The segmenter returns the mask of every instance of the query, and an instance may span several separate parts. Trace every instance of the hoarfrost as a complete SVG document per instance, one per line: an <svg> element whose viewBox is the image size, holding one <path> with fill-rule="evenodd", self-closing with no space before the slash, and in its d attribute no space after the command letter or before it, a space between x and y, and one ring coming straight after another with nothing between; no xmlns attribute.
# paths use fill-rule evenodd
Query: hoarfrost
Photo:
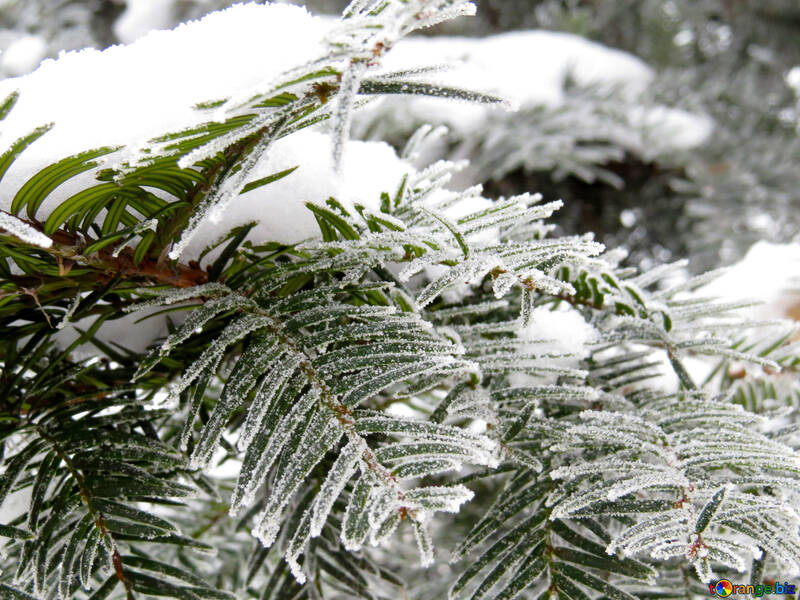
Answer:
<svg viewBox="0 0 800 600"><path fill-rule="evenodd" d="M428 567L434 563L434 552L432 539L426 523L423 519L417 518L412 521L420 555L420 563L422 567Z"/></svg>
<svg viewBox="0 0 800 600"><path fill-rule="evenodd" d="M368 522L374 530L378 528L396 506L397 499L395 490L383 487L377 487L372 490L368 506L367 515Z"/></svg>
<svg viewBox="0 0 800 600"><path fill-rule="evenodd" d="M166 354L194 334L201 330L203 325L217 315L236 308L252 306L252 302L248 299L237 294L229 294L213 299L191 312L182 326L177 332L167 338L161 347L160 354Z"/></svg>
<svg viewBox="0 0 800 600"><path fill-rule="evenodd" d="M355 62L350 64L342 76L339 93L336 99L336 105L332 115L333 123L332 152L334 169L337 173L341 171L345 146L349 136L355 100L361 80L367 68L367 64L363 62Z"/></svg>
<svg viewBox="0 0 800 600"><path fill-rule="evenodd" d="M368 532L369 526L365 510L372 491L372 482L373 476L371 472L361 469L361 475L355 484L346 508L340 536L343 545L347 550L356 551L360 549Z"/></svg>
<svg viewBox="0 0 800 600"><path fill-rule="evenodd" d="M243 504L248 504L252 502L255 491L261 483L291 435L304 421L317 402L319 397L317 389L311 388L295 401L291 409L283 418L276 428L269 440L267 446L260 455L256 464L250 473L243 469L240 473L237 485L232 495L229 513L233 516L237 514ZM197 459L202 462L202 456ZM192 461L196 460L192 456Z"/></svg>
<svg viewBox="0 0 800 600"><path fill-rule="evenodd" d="M64 328L69 322L74 314L75 311L78 307L83 296L79 293L75 297L60 321L56 325L56 329L60 330Z"/></svg>
<svg viewBox="0 0 800 600"><path fill-rule="evenodd" d="M424 511L440 511L444 512L457 513L462 505L473 498L474 493L463 485L447 486L434 486L414 489L406 493L406 497L411 506Z"/></svg>
<svg viewBox="0 0 800 600"><path fill-rule="evenodd" d="M274 399L278 395L286 381L291 377L302 360L301 355L292 355L276 362L269 372L264 376L249 408L242 432L237 443L237 448L241 451L245 451L249 446L258 432L264 417L270 408Z"/></svg>
<svg viewBox="0 0 800 600"><path fill-rule="evenodd" d="M296 458L298 464L290 466L287 471L279 473L273 486L270 490L264 510L256 517L258 523L253 530L254 535L259 538L264 546L270 546L274 541L281 525L281 514L295 492L309 472L322 458L327 450L333 446L342 435L342 431L338 422L325 410L319 410L312 417L304 434L304 442Z"/></svg>
<svg viewBox="0 0 800 600"><path fill-rule="evenodd" d="M210 283L184 288L157 289L145 288L139 288L135 290L137 294L155 296L154 300L148 300L140 303L127 306L123 308L123 312L132 312L144 309L158 306L171 305L181 302L202 297L213 297L230 294L231 290L227 286L217 283Z"/></svg>
<svg viewBox="0 0 800 600"><path fill-rule="evenodd" d="M303 552L309 537L309 526L311 511L310 506L302 516L300 523L288 545L285 555L286 561L292 574L298 583L303 584L307 579L306 575L302 567L297 560Z"/></svg>
<svg viewBox="0 0 800 600"><path fill-rule="evenodd" d="M208 368L213 368L220 360L229 346L252 332L271 324L269 318L250 315L244 315L231 322L207 348L199 358L187 368L170 393L171 400L177 400L178 395ZM195 464L193 468L199 468L202 464Z"/></svg>
<svg viewBox="0 0 800 600"><path fill-rule="evenodd" d="M336 460L332 466L314 502L310 530L311 537L319 536L329 513L335 501L348 481L356 471L360 457L363 455L366 445L365 441L359 437L354 437L340 452Z"/></svg>

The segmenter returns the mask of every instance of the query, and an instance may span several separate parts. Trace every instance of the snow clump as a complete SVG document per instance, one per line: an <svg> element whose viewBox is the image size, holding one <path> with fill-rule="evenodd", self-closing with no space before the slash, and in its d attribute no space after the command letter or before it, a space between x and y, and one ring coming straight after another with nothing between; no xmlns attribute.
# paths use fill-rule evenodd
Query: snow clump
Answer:
<svg viewBox="0 0 800 600"><path fill-rule="evenodd" d="M532 310L527 326L521 329L517 334L523 339L541 343L532 343L530 347L526 348L526 353L569 355L569 366L576 366L579 360L588 357L590 350L590 344L597 340L597 332L577 311L571 308L563 308L556 310L543 306ZM565 362L559 362L559 366L566 366Z"/></svg>

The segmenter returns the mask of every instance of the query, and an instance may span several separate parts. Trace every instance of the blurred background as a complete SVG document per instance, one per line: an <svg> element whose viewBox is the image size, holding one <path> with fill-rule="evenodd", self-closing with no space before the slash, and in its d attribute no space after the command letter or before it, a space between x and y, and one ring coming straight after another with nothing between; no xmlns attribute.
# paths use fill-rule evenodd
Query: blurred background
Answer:
<svg viewBox="0 0 800 600"><path fill-rule="evenodd" d="M593 232L611 247L625 246L629 251L628 261L642 268L688 256L694 272L737 261L755 241L789 242L797 238L800 215L800 2L791 0L478 0L478 17L458 19L428 33L432 36L463 36L481 38L515 30L550 30L581 37L638 57L653 73L645 88L633 98L565 76L561 83L563 99L556 105L525 103L517 113L491 114L480 127L452 134L438 150L441 155L472 160L463 184L482 182L489 197L539 191L548 199L565 198L565 206L555 218L561 233ZM166 29L234 3L227 0L0 0L0 77L22 76L58 52L132 42L152 29ZM355 135L383 138L399 147L421 122L415 115L396 116L405 109L391 102L356 121ZM677 124L667 118L654 135L642 136L641 125L631 118L644 108L669 107L670 115L693 116ZM536 85L535 69L549 57L507 57L511 66L521 65L518 83ZM314 13L339 14L346 0L309 0L305 4ZM686 143L660 143L665 135L674 139L677 133L692 140Z"/></svg>

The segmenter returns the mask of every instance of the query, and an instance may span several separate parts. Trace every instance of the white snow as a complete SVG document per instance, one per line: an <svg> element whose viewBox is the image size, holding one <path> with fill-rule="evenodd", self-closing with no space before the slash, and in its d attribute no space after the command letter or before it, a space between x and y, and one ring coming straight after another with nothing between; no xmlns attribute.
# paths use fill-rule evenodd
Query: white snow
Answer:
<svg viewBox="0 0 800 600"><path fill-rule="evenodd" d="M43 123L54 122L55 127L22 153L3 180L9 191L0 201L0 209L8 209L15 190L35 172L58 159L95 147L123 144L133 149L155 136L208 121L209 115L191 108L199 102L228 97L249 96L254 86L264 87L285 72L328 53L326 38L334 22L313 16L298 6L244 4L211 14L201 20L178 26L174 31L153 31L128 46L117 46L101 52L91 49L63 54L56 60L47 60L35 73L0 83L0 98L19 88L21 98L1 127L3 143L7 145ZM257 242L270 241L292 243L320 235L313 214L304 207L305 202L321 203L332 196L350 208L356 202L377 211L382 191L392 193L410 168L386 143L349 142L340 174L334 173L330 137L317 131L303 130L275 142L253 168L247 179L254 180L296 166L297 170L281 180L232 199L223 210L211 211L181 255L181 260L195 259L205 246L234 227L254 220L259 223L249 238ZM45 201L36 217L43 220L57 203L92 183L92 171L65 183ZM129 5L130 20L139 14L148 27L155 26L158 14L152 3L141 1ZM111 155L107 160L120 162L126 155Z"/></svg>
<svg viewBox="0 0 800 600"><path fill-rule="evenodd" d="M713 298L725 304L753 302L755 304L735 311L742 319L756 321L800 320L800 243L777 244L761 240L753 245L742 260L728 269L722 276L690 293L678 297L685 300L692 297ZM650 385L668 392L674 392L679 387L679 381L664 351L658 350L648 358L661 364L654 368L662 374L658 378L649 380ZM696 355L686 355L681 358L681 362L695 383L700 384L710 375L716 366L718 358ZM759 335L766 331L763 327L755 330L744 329L733 334L734 338L741 334L746 336L752 333ZM784 385L785 381L779 376L771 379L772 385ZM645 345L632 345L630 351L647 350ZM775 332L786 331L784 327L776 325ZM794 380L794 375L789 373L788 378Z"/></svg>
<svg viewBox="0 0 800 600"><path fill-rule="evenodd" d="M791 311L800 305L800 243L777 244L761 240L752 246L745 257L722 276L697 291L700 296L714 296L729 302L756 300L764 304L744 309L743 314L752 319L759 320L786 319L792 316Z"/></svg>
<svg viewBox="0 0 800 600"><path fill-rule="evenodd" d="M42 37L34 35L24 35L13 42L0 54L0 71L9 76L14 77L26 74L35 69L40 63L47 53L47 43Z"/></svg>
<svg viewBox="0 0 800 600"><path fill-rule="evenodd" d="M577 363L577 360L588 356L590 349L588 345L596 339L597 333L593 327L574 309L566 307L554 310L543 305L532 310L528 325L519 331L518 335L522 338L534 341L547 340L546 344L531 344L529 352L534 353L541 353L568 354L572 355L571 362Z"/></svg>
<svg viewBox="0 0 800 600"><path fill-rule="evenodd" d="M350 209L355 202L375 211L379 210L381 192L394 193L399 185L403 176L411 170L410 166L399 158L388 144L381 142L348 142L341 174L335 172L329 135L306 129L281 139L274 143L265 159L256 168L251 178L256 179L297 166L297 169L282 179L242 195L231 202L215 224L209 218L201 224L196 235L188 245L184 256L197 256L204 246L233 227L253 221L257 222L248 239L292 243L319 236L319 228L313 214L305 208L304 202L322 203L332 196Z"/></svg>
<svg viewBox="0 0 800 600"><path fill-rule="evenodd" d="M241 460L235 459L228 459L221 463L228 453L220 444L215 451L209 467L203 473L210 477L221 479L235 479L240 473L242 464Z"/></svg>
<svg viewBox="0 0 800 600"><path fill-rule="evenodd" d="M520 354L538 357L535 363L546 369L580 369L582 360L587 357L591 350L590 346L597 338L597 331L574 309L568 306L562 306L555 310L544 305L533 309L526 327L521 327L517 333L520 339L532 342L520 348ZM521 386L538 385L545 381L554 382L554 375L543 373L535 376L529 373L511 373L509 383L513 386Z"/></svg>
<svg viewBox="0 0 800 600"><path fill-rule="evenodd" d="M440 37L403 39L395 46L382 63L385 72L419 69L431 65L453 65L448 70L424 78L455 87L497 94L522 109L540 107L557 108L565 102L565 85L568 79L582 87L592 87L599 93L616 93L622 102L633 103L644 94L655 77L652 69L635 56L568 33L532 30L507 33L481 38ZM382 99L365 112L362 122L380 118L384 111L397 111L416 122L446 123L456 134L467 136L480 129L489 115L506 110L502 107L479 105L446 99L422 97L402 100ZM629 114L632 124L652 133L646 140L657 143L660 149L673 150L691 148L703 142L710 133L712 123L707 117L665 107L638 108L638 114ZM397 102L403 102L401 111Z"/></svg>
<svg viewBox="0 0 800 600"><path fill-rule="evenodd" d="M4 178L5 189L12 192L36 171L66 156L101 146L125 145L135 147L156 136L206 122L209 114L192 108L196 103L240 95L258 86L266 87L284 72L326 55L328 50L325 36L331 27L330 21L311 16L304 8L288 5L241 4L208 15L200 20L180 25L171 31L153 31L128 46L115 46L103 51L92 49L64 53L56 59L46 59L34 73L0 82L0 98L18 89L21 97L8 117L2 122L0 144L7 146L42 124L54 122L56 126L21 154ZM55 202L86 186L90 175L70 180L42 205L41 215L47 215ZM6 193L0 201L0 209L7 210L14 193Z"/></svg>
<svg viewBox="0 0 800 600"><path fill-rule="evenodd" d="M6 524L12 521L18 517L28 512L30 505L32 493L32 485L20 490L9 493L0 508L0 523ZM3 540L8 544L11 540Z"/></svg>

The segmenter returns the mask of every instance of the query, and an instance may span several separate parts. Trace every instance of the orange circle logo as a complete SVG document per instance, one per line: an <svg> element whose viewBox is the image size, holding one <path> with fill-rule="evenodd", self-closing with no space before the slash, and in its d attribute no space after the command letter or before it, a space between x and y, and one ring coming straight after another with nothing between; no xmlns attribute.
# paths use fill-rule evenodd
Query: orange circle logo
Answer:
<svg viewBox="0 0 800 600"><path fill-rule="evenodd" d="M724 579L719 581L715 584L714 588L715 594L722 597L726 597L731 595L733 591L733 586L730 581Z"/></svg>

